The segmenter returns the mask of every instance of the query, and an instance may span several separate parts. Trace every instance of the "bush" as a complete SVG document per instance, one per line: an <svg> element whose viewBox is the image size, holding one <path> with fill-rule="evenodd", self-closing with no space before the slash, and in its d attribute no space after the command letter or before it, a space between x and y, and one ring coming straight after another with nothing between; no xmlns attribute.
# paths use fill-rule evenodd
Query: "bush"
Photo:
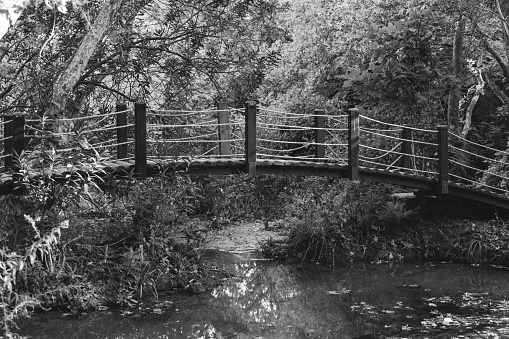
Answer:
<svg viewBox="0 0 509 339"><path fill-rule="evenodd" d="M37 166L36 160L22 157L18 160L22 168L18 183L26 188L23 195L11 195L0 198L0 208L5 212L0 215L0 224L2 247L0 254L0 266L2 270L0 300L3 312L2 319L5 336L11 336L10 328L15 325L16 317L27 315L35 306L45 308L61 305L75 312L82 309L93 308L106 304L113 304L127 307L136 306L145 296L156 295L159 287L184 287L204 274L200 261L203 242L192 238L181 243L176 239L195 230L189 220L199 196L199 190L188 177L166 174L146 181L126 180L114 181L103 173L97 176L74 172L64 178L54 178L51 169L54 159L46 157L44 166Z"/></svg>
<svg viewBox="0 0 509 339"><path fill-rule="evenodd" d="M4 333L7 337L11 336L10 327L15 326L15 319L20 316L27 315L29 310L37 306L43 306L45 299L52 299L66 287L51 284L50 276L54 276L58 264L58 246L61 234L69 225L68 212L71 207L77 204L84 189L88 185L95 185L91 176L71 175L65 178L56 178L45 168L34 166L37 161L43 158L33 154L30 158L23 155L16 162L21 169L17 177L16 186L25 194L7 196L0 198L0 207L3 212L0 218L0 229L2 233L2 250L0 250L0 265L2 269L0 285L0 302L3 310L2 319ZM49 153L50 157L45 158L51 168L55 155L54 151Z"/></svg>
<svg viewBox="0 0 509 339"><path fill-rule="evenodd" d="M374 257L378 251L387 249L387 243L396 246L393 240L409 220L413 213L404 210L402 204L392 200L390 187L384 185L343 181L309 181L305 194L301 194L287 212L286 223L290 226L288 248L289 254L316 261L322 261L333 263L337 260L346 261L369 254ZM374 253L366 253L368 250Z"/></svg>

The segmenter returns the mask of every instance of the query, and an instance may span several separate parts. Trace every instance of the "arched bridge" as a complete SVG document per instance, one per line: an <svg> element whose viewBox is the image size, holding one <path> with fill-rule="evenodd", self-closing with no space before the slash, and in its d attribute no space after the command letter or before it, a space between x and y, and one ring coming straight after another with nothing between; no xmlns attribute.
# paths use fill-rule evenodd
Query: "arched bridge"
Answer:
<svg viewBox="0 0 509 339"><path fill-rule="evenodd" d="M247 102L244 109L234 109L221 102L215 110L193 111L148 109L145 103L136 103L132 109L119 103L115 111L91 116L65 119L29 119L22 116L4 116L0 126L0 194L8 194L13 192L21 178L34 177L49 173L60 180L70 180L75 176L103 175L114 177L133 177L142 179L169 171L181 170L191 174L206 174L213 175L246 173L253 174L314 175L383 182L452 195L509 209L509 153L478 144L448 131L444 125L433 130L390 124L362 115L354 109L345 114L317 110L311 114L284 112L256 106L254 102Z"/></svg>

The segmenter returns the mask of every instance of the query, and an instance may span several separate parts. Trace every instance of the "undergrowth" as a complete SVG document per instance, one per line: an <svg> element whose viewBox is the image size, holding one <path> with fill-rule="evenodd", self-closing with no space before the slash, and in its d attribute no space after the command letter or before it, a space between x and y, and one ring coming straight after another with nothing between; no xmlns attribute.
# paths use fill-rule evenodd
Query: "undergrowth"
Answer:
<svg viewBox="0 0 509 339"><path fill-rule="evenodd" d="M11 329L16 327L16 318L30 314L33 309L59 307L75 312L91 308L108 307L133 308L148 298L156 297L161 289L186 289L206 276L207 267L200 261L204 248L203 237L189 220L200 197L200 190L189 178L176 174L162 173L158 177L142 181L131 178L113 180L100 170L94 170L88 175L72 171L67 177L55 177L49 169L57 160L54 152L49 152L45 166L37 167L33 160L21 155L18 161L21 168L17 184L23 187L24 193L6 196L0 198L0 229L1 233L0 262L1 273L0 290L1 317L4 337L16 337Z"/></svg>
<svg viewBox="0 0 509 339"><path fill-rule="evenodd" d="M271 240L264 244L263 249L266 256L282 258L296 258L332 264L350 262L362 260L377 263L401 260L454 260L459 262L509 265L509 246L508 239L509 223L500 219L489 221L462 220L451 218L439 218L427 215L419 209L407 210L402 202L393 197L394 187L387 185L344 181L305 179L299 194L292 194L293 200L285 204L283 222L287 226L288 240L283 243L277 243Z"/></svg>

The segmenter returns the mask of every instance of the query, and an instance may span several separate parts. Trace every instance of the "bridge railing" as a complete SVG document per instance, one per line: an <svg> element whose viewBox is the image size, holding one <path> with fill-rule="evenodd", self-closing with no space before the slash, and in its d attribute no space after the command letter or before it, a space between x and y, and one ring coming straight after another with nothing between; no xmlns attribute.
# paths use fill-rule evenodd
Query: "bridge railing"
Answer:
<svg viewBox="0 0 509 339"><path fill-rule="evenodd" d="M24 115L12 116L4 116L0 125L0 141L3 149L0 153L0 172L8 173L24 167L35 169L47 166L68 168L89 166L94 167L99 164L113 159L126 161L130 161L135 158L128 150L134 148L134 139L132 133L127 133L134 124L128 122L127 117L132 115L133 109L129 109L124 105L118 105L116 111L82 117L54 119L41 118L25 119Z"/></svg>
<svg viewBox="0 0 509 339"><path fill-rule="evenodd" d="M346 165L348 144L347 139L347 115L326 114L324 110L316 110L310 114L279 111L260 107L257 111L256 122L257 158L269 160L304 161L339 163Z"/></svg>
<svg viewBox="0 0 509 339"><path fill-rule="evenodd" d="M416 128L398 125L380 121L366 116L359 116L362 123L359 129L361 145L360 146L360 163L367 167L383 170L393 170L400 171L431 178L436 178L439 173L438 165L439 161L438 152L439 145L437 137L437 131Z"/></svg>
<svg viewBox="0 0 509 339"><path fill-rule="evenodd" d="M146 177L147 162L175 160L186 158L228 159L245 160L245 171L252 174L256 173L257 160L310 162L333 164L348 167L350 180L358 180L361 168L401 172L437 181L439 191L447 194L450 182L485 188L500 193L509 194L509 179L507 174L509 153L474 143L449 132L445 126L440 126L435 130L430 130L401 126L380 121L370 117L359 115L359 110L351 109L346 116L338 112L327 112L320 110L305 114L285 112L259 107L253 102L247 102L244 109L232 109L225 103L219 103L216 109L197 111L147 109L146 103L137 103L130 109L124 104L117 104L114 111L82 117L62 119L27 119L23 116L4 116L0 123L0 173L11 173L20 169L15 158L25 150L28 155L39 150L55 148L55 162L63 167L96 166L113 162L134 166L135 174L140 178Z"/></svg>
<svg viewBox="0 0 509 339"><path fill-rule="evenodd" d="M177 159L182 157L201 158L244 158L244 120L241 110L231 108L225 103L219 103L217 109L197 111L173 110L148 110L147 115L147 158L152 159Z"/></svg>
<svg viewBox="0 0 509 339"><path fill-rule="evenodd" d="M454 133L449 133L449 175L454 182L489 190L503 194L509 194L509 152L500 150L468 140L461 136Z"/></svg>

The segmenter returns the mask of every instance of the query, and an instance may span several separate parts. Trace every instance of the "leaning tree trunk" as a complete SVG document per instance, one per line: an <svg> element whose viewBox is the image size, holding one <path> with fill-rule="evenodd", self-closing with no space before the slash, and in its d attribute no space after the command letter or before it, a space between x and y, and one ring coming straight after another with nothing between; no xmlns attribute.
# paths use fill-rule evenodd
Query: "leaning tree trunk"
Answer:
<svg viewBox="0 0 509 339"><path fill-rule="evenodd" d="M460 123L460 114L459 109L461 96L460 89L460 85L458 84L462 69L462 58L464 35L466 19L462 17L457 24L454 38L452 64L453 72L455 81L450 91L448 101L448 122L449 128L455 132L459 132L461 128Z"/></svg>
<svg viewBox="0 0 509 339"><path fill-rule="evenodd" d="M96 49L98 45L109 29L114 15L118 10L121 4L122 0L107 0L102 6L96 19L85 36L70 62L57 79L53 86L52 97L48 111L46 112L48 116L53 117L62 116L64 111L70 94L76 85L82 73Z"/></svg>

